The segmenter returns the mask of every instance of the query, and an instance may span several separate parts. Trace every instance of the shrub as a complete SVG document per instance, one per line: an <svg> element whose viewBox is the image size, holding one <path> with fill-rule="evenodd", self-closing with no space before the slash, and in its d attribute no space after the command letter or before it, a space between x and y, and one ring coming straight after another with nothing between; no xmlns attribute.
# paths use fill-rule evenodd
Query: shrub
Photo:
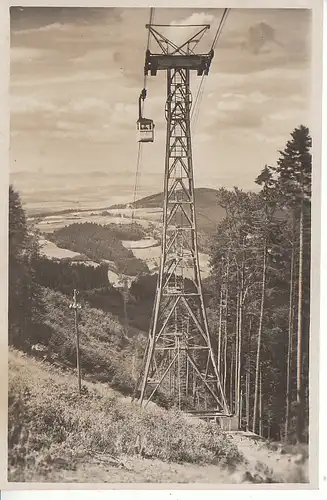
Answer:
<svg viewBox="0 0 327 500"><path fill-rule="evenodd" d="M36 362L11 351L9 358L9 481L46 480L51 478L51 472L58 467L75 467L79 459L86 460L89 455L100 453L117 457L121 455L132 455L141 451L144 456L173 462L218 463L226 465L243 460L237 449L220 430L217 426L199 421L191 421L179 411L166 411L152 405L145 409L118 397L116 393L103 384L84 383L85 389L80 396L75 389L76 381L72 377L52 368L43 368Z"/></svg>

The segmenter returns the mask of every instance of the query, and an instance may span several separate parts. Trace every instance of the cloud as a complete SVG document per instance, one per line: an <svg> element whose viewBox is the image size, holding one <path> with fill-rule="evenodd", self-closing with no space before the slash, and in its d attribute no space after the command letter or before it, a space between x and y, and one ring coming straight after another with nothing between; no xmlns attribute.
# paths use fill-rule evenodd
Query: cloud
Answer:
<svg viewBox="0 0 327 500"><path fill-rule="evenodd" d="M196 133L194 136L193 142L194 144L203 143L207 143L213 140L212 135L207 133Z"/></svg>
<svg viewBox="0 0 327 500"><path fill-rule="evenodd" d="M273 113L268 114L265 118L267 121L271 121L275 122L282 121L286 122L291 120L296 122L298 118L300 118L300 122L303 115L303 111L302 113L301 109L295 108L280 108L280 111L277 111Z"/></svg>
<svg viewBox="0 0 327 500"><path fill-rule="evenodd" d="M57 109L51 102L44 100L38 96L29 95L23 96L11 95L10 102L10 107L11 113L28 114L33 114L39 112L48 112L55 113Z"/></svg>
<svg viewBox="0 0 327 500"><path fill-rule="evenodd" d="M137 109L136 105L128 104L121 102L117 102L113 107L112 113L111 113L109 118L111 122L116 125L124 126L129 128L133 127L134 128L136 127Z"/></svg>
<svg viewBox="0 0 327 500"><path fill-rule="evenodd" d="M82 99L74 101L74 100L70 101L67 111L78 112L76 113L85 112L89 112L89 111L98 113L102 111L106 112L111 109L110 104L104 100L94 97L87 97Z"/></svg>
<svg viewBox="0 0 327 500"><path fill-rule="evenodd" d="M269 45L269 51L273 50L273 46L270 44L282 45L276 39L276 33L274 28L268 24L261 22L251 26L248 31L248 36L247 45L250 51L256 54Z"/></svg>
<svg viewBox="0 0 327 500"><path fill-rule="evenodd" d="M223 99L218 102L216 109L219 111L236 111L243 108L244 106L245 96L243 96L242 99Z"/></svg>
<svg viewBox="0 0 327 500"><path fill-rule="evenodd" d="M180 25L194 25L209 24L214 20L214 16L211 14L204 12L199 12L201 13L195 12L197 13L194 13L190 16L181 20L176 21L172 21L170 24L171 26Z"/></svg>
<svg viewBox="0 0 327 500"><path fill-rule="evenodd" d="M211 14L203 12L197 13L197 12L183 19L176 21L170 21L170 28L160 29L158 30L165 35L167 38L173 42L178 45L183 44L189 38L195 35L201 28L199 27L189 27L186 25L197 25L210 24L214 20L214 16ZM181 27L181 25L184 26L186 27Z"/></svg>
<svg viewBox="0 0 327 500"><path fill-rule="evenodd" d="M48 32L52 31L69 32L71 26L67 24L63 24L56 22L57 23L52 23L45 25L27 29L23 29L15 31L15 35L21 36L24 35L29 34L29 35L37 33Z"/></svg>
<svg viewBox="0 0 327 500"><path fill-rule="evenodd" d="M62 76L36 77L32 74L27 76L29 77L23 80L21 78L11 81L11 87L33 87L38 86L40 87L48 85L65 84L83 82L93 82L106 80L108 83L110 80L110 77L106 73L99 71L90 72L88 71L81 72L76 72L68 74L63 74ZM115 78L114 74L111 74L111 79Z"/></svg>
<svg viewBox="0 0 327 500"><path fill-rule="evenodd" d="M136 133L137 101L143 82L143 69L147 35L144 25L149 19L149 9L122 9L116 17L106 9L98 10L95 18L89 9L71 10L68 16L66 8L53 11L47 7L38 15L27 9L30 18L22 15L19 28L16 21L12 23L12 70L11 79L12 113L11 121L12 155L17 161L14 167L24 171L43 167L42 179L51 171L87 173L91 169L104 170L104 163L110 165L110 179L117 174L117 184L132 183L137 151ZM212 177L216 183L249 185L266 162L274 161L277 149L282 148L293 126L306 121L309 105L308 81L310 76L307 21L298 23L299 15L268 9L239 9L231 12L223 31L204 88L199 117L195 122L194 147L198 160L197 181L201 184ZM142 186L152 190L161 188L166 125L164 112L166 96L166 75L162 72L156 78L149 76L145 115L156 122L156 138L154 144L147 148L142 160ZM212 28L204 38L209 49L223 10L196 11L177 9L156 9L155 22L169 25L172 32L182 34L183 40L189 35L188 28L177 28L176 24L195 24L210 23ZM270 40L269 45L256 51L247 46L249 29L262 21L276 30L274 37L283 47ZM200 79L194 76L192 80L192 91L194 100ZM219 172L213 171L219 157ZM90 184L84 180L85 193Z"/></svg>
<svg viewBox="0 0 327 500"><path fill-rule="evenodd" d="M11 64L28 62L32 60L37 60L44 59L48 54L48 52L40 48L23 47L19 47L11 47L10 52L10 58Z"/></svg>

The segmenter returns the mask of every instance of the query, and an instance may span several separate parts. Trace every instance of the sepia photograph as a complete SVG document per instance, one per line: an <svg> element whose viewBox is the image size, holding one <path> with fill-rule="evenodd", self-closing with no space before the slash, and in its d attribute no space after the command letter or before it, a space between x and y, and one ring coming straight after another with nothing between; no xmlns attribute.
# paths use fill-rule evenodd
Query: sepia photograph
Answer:
<svg viewBox="0 0 327 500"><path fill-rule="evenodd" d="M8 295L8 442L7 473L8 483L133 483L247 485L270 483L308 484L311 409L309 385L311 326L312 147L313 22L311 9L227 8L10 7L10 147Z"/></svg>

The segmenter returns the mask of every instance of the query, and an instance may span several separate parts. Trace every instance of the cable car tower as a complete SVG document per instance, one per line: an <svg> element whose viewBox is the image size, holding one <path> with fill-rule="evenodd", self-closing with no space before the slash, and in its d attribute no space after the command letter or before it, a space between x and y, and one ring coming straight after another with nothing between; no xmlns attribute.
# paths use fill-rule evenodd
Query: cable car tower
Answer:
<svg viewBox="0 0 327 500"><path fill-rule="evenodd" d="M136 394L141 404L151 401L159 391L169 401L183 410L204 417L231 416L219 376L217 358L217 354L214 350L207 319L201 282L197 236L190 117L192 102L190 87L190 72L196 72L198 76L208 75L212 59L214 55L213 49L206 53L196 53L197 45L210 27L209 25L191 25L196 33L178 46L159 31L164 25L147 24L146 28L159 49L158 53L150 52L148 43L145 60L145 75L156 76L158 71L165 71L167 79L167 96L165 110L167 124L164 187L162 244L161 260L147 346L142 368L136 388ZM186 25L169 26L170 30L180 29ZM140 112L139 123L142 117Z"/></svg>

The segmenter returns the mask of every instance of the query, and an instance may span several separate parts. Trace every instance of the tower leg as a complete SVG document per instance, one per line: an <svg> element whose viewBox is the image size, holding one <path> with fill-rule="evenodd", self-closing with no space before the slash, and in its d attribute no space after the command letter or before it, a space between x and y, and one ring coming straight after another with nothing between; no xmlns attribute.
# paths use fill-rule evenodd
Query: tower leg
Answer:
<svg viewBox="0 0 327 500"><path fill-rule="evenodd" d="M217 353L213 351L205 307L201 282L197 236L190 120L191 97L190 90L190 72L185 69L168 69L167 74L167 92L166 111L167 127L164 190L162 252L152 321L150 327L146 361L141 374L140 403L145 399L147 386L150 395L147 401L153 399L158 392L173 399L172 404L188 412L204 412L226 416L230 414L217 365ZM193 378L190 382L190 372Z"/></svg>

